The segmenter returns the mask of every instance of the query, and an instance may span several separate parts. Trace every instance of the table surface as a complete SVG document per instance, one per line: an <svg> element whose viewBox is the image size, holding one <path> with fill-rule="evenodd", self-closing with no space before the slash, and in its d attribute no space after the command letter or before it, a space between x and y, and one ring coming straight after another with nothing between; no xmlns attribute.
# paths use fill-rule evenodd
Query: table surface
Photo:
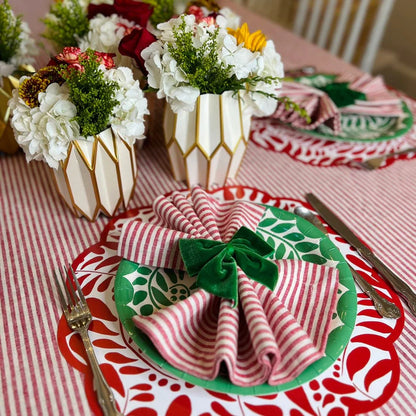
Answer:
<svg viewBox="0 0 416 416"><path fill-rule="evenodd" d="M27 164L23 153L10 156L0 154L0 326L0 356L1 366L0 415L89 415L91 411L85 395L83 375L71 367L60 354L56 340L57 326L61 314L52 278L53 270L72 261L85 249L99 240L101 232L109 220L102 216L93 224L82 218L75 218L63 204L54 190L51 174L44 163L34 162ZM414 274L416 261L416 215L414 209L416 198L416 160L399 160L389 167L370 172L345 166L317 167L302 163L283 153L268 151L250 143L238 177L231 183L258 188L273 196L304 200L305 192L313 192L327 202L376 253L412 287L416 289ZM275 42L287 69L314 64L319 70L341 74L348 79L361 74L359 70L274 24L230 2L222 2L232 6L252 28L260 28ZM184 183L175 182L171 176L166 151L157 140L149 139L137 154L138 180L129 208L151 204L156 196L185 187ZM398 388L386 404L368 413L372 415L416 414L416 368L413 363L412 355L416 349L416 319L404 306L405 320L403 331L394 346L402 367Z"/></svg>

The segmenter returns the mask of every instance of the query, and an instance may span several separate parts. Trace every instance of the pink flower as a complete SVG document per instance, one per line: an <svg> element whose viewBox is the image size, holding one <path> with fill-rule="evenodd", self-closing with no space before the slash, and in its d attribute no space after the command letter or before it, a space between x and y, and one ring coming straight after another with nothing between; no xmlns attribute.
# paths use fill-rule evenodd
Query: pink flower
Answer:
<svg viewBox="0 0 416 416"><path fill-rule="evenodd" d="M82 52L80 48L76 47L65 47L62 52L55 57L51 62L55 61L57 63L62 62L67 64L69 68L73 68L79 71L83 72L84 68L80 62L80 60L89 59L88 55L84 52ZM115 67L115 64L113 58L116 55L112 53L106 53L94 51L94 55L98 63L104 65L106 69L110 69Z"/></svg>
<svg viewBox="0 0 416 416"><path fill-rule="evenodd" d="M198 7L199 6L191 5L193 6L189 6L187 10L187 14L192 15L196 16L195 17L196 22L198 23L203 20L205 16L203 11L202 8Z"/></svg>
<svg viewBox="0 0 416 416"><path fill-rule="evenodd" d="M75 64L70 64L66 67L69 69L72 68L80 72L84 72L85 70L83 66L78 63L73 63Z"/></svg>
<svg viewBox="0 0 416 416"><path fill-rule="evenodd" d="M215 25L216 23L216 18L218 14L214 12L210 13L206 17L202 8L198 6L192 5L193 6L189 6L186 13L190 15L194 15L196 23L206 22L209 25Z"/></svg>
<svg viewBox="0 0 416 416"><path fill-rule="evenodd" d="M85 57L85 53L82 52L80 48L76 47L65 47L62 52L55 57L56 59L57 60L69 64L67 65L72 65L79 64L79 58L80 56Z"/></svg>
<svg viewBox="0 0 416 416"><path fill-rule="evenodd" d="M113 58L113 57L117 55L113 53L109 53L97 52L97 51L93 54L97 57L97 61L101 64L104 65L106 69L110 69L115 67L115 64Z"/></svg>
<svg viewBox="0 0 416 416"><path fill-rule="evenodd" d="M204 17L197 22L204 22L208 25L215 25L216 23L216 17L215 17L211 15Z"/></svg>
<svg viewBox="0 0 416 416"><path fill-rule="evenodd" d="M131 31L133 28L121 22L119 22L118 24L117 22L117 27L123 28L124 30L124 34L125 36L131 33Z"/></svg>

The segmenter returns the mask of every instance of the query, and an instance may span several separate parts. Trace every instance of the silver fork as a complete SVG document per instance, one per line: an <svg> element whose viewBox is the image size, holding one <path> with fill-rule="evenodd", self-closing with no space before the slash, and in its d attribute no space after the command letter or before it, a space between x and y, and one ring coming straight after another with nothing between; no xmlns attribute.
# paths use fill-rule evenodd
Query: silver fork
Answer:
<svg viewBox="0 0 416 416"><path fill-rule="evenodd" d="M387 154L383 156L371 158L359 163L361 166L369 170L374 170L379 168L386 159L393 156L416 152L416 147L412 147L401 151L398 151Z"/></svg>
<svg viewBox="0 0 416 416"><path fill-rule="evenodd" d="M114 396L101 371L88 334L88 328L92 320L92 316L76 276L72 268L69 269L70 273L68 274L68 270L64 266L64 270L59 270L60 277L53 273L63 311L69 327L74 331L78 332L82 339L89 361L93 375L93 382L100 406L105 416L123 416L116 408ZM68 276L68 284L65 282L67 274Z"/></svg>

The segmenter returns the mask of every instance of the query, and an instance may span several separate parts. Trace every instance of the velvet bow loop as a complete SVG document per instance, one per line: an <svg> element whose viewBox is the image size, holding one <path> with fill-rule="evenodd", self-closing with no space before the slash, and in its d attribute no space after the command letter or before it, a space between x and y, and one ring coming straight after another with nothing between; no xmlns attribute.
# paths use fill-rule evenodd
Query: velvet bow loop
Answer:
<svg viewBox="0 0 416 416"><path fill-rule="evenodd" d="M238 302L238 265L248 277L264 285L273 290L277 282L278 274L277 265L266 258L273 252L273 248L254 232L245 227L241 227L228 243L205 239L180 239L179 244L180 252L187 271L192 276L197 276L196 284L208 292L217 296L233 300L236 306Z"/></svg>

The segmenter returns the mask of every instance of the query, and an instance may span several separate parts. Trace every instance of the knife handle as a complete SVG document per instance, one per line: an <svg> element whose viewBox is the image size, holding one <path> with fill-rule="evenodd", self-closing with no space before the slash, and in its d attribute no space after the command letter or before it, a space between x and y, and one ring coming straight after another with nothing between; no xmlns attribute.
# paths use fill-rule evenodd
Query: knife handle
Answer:
<svg viewBox="0 0 416 416"><path fill-rule="evenodd" d="M413 315L416 315L416 293L386 265L372 253L366 257L377 270L401 297L405 300L409 307Z"/></svg>

